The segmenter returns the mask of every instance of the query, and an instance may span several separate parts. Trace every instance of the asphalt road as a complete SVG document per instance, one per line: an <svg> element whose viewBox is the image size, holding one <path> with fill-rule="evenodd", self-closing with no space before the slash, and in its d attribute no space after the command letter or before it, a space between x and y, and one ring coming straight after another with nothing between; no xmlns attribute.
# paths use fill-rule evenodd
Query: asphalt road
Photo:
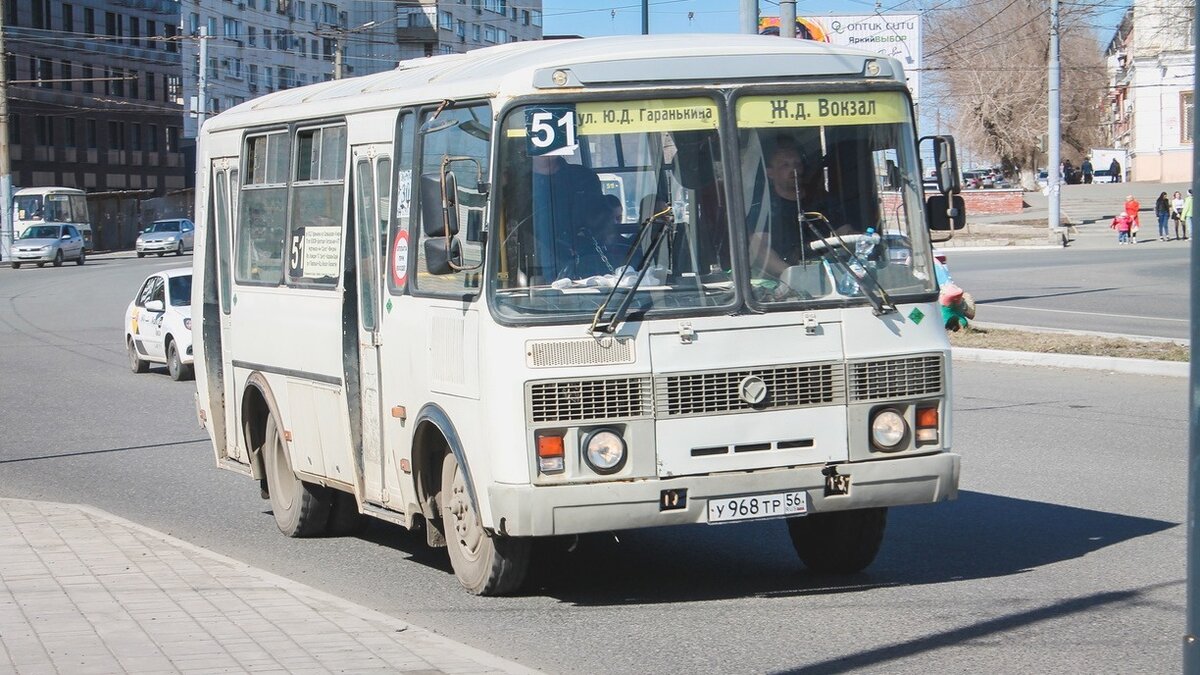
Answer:
<svg viewBox="0 0 1200 675"><path fill-rule="evenodd" d="M1191 272L1190 242L1151 242L1130 246L1072 247L1064 249L967 251L948 250L948 264L956 284L975 295L978 321L1110 333L1188 339L1190 331L1189 279Z"/></svg>
<svg viewBox="0 0 1200 675"><path fill-rule="evenodd" d="M129 373L121 342L121 313L146 272L178 264L175 260L93 259L83 268L0 270L0 495L90 504L175 536L424 626L493 653L556 673L891 672L1178 672L1184 611L1187 381L1096 372L955 364L955 447L964 457L960 500L939 505L893 509L883 551L867 573L837 580L803 572L780 521L718 527L696 526L587 537L571 552L548 545L539 550L539 583L520 598L471 598L458 587L443 552L426 550L422 538L385 524L373 525L363 537L292 541L279 534L254 482L215 468L209 444L196 424L190 383L172 383L161 369L140 376Z"/></svg>

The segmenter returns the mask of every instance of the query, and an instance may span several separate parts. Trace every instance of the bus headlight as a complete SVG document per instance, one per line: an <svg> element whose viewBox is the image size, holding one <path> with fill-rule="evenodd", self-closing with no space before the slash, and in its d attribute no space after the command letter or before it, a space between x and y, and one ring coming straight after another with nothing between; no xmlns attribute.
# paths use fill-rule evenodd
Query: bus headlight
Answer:
<svg viewBox="0 0 1200 675"><path fill-rule="evenodd" d="M871 422L871 435L873 444L880 449L886 451L895 450L905 439L907 435L907 424L901 414L895 409L888 408L879 411L875 414Z"/></svg>
<svg viewBox="0 0 1200 675"><path fill-rule="evenodd" d="M612 429L597 429L588 433L583 441L584 458L587 464L597 473L606 475L617 472L624 466L627 456L627 448L622 436Z"/></svg>

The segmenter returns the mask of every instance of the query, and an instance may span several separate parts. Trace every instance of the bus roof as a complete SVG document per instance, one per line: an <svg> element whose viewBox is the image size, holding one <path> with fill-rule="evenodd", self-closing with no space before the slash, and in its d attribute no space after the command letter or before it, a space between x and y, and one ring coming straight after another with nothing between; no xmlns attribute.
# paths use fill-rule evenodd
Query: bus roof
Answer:
<svg viewBox="0 0 1200 675"><path fill-rule="evenodd" d="M30 187L17 189L13 193L13 197L28 195L65 194L87 194L84 190L75 188L50 186L52 187Z"/></svg>
<svg viewBox="0 0 1200 675"><path fill-rule="evenodd" d="M205 132L275 123L293 119L346 112L348 97L354 97L353 110L368 110L412 103L471 98L502 93L510 96L567 89L655 84L685 86L730 80L773 81L796 78L853 80L865 78L866 61L877 61L881 71L871 79L904 83L901 63L877 53L805 40L787 40L774 36L731 34L624 36L511 43L454 54L401 61L395 69L371 75L325 82L264 95L232 108L210 119L204 126ZM567 72L566 85L556 85L551 77L558 70Z"/></svg>

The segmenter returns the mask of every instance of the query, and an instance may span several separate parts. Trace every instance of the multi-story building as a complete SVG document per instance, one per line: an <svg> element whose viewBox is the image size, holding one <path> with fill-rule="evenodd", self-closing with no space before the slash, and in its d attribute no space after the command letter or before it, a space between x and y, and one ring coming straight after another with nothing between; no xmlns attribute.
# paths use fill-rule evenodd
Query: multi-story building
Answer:
<svg viewBox="0 0 1200 675"><path fill-rule="evenodd" d="M1106 51L1110 76L1109 109L1109 129L1112 146L1129 150L1129 178L1135 181L1178 182L1191 180L1194 118L1194 0L1136 0L1125 14Z"/></svg>
<svg viewBox="0 0 1200 675"><path fill-rule="evenodd" d="M504 0L182 0L183 33L190 39L184 40L183 72L185 96L191 107L185 122L185 137L196 136L200 78L199 37L203 32L208 36L203 111L208 116L262 94L335 78L340 67L343 77L363 75L394 68L399 60L443 53L453 53L500 43L541 39L541 0L528 0L517 7Z"/></svg>
<svg viewBox="0 0 1200 675"><path fill-rule="evenodd" d="M5 3L4 32L8 85L9 141L12 181L15 186L69 186L96 192L136 191L158 196L186 186L186 169L181 146L182 102L178 35L179 2L168 0L9 0Z"/></svg>

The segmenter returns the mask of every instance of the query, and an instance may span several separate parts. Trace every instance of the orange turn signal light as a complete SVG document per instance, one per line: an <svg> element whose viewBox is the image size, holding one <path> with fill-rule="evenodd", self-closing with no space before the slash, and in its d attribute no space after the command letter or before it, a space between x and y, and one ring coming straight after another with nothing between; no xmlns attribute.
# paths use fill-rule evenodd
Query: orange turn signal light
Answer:
<svg viewBox="0 0 1200 675"><path fill-rule="evenodd" d="M565 451L564 438L561 432L545 432L536 435L536 448L539 471L544 474L561 473L565 470Z"/></svg>
<svg viewBox="0 0 1200 675"><path fill-rule="evenodd" d="M939 420L938 410L935 406L930 408L921 408L916 411L916 424L917 428L937 428Z"/></svg>
<svg viewBox="0 0 1200 675"><path fill-rule="evenodd" d="M564 447L564 440L562 436L545 436L539 435L537 438L537 453L539 458L561 457L565 454Z"/></svg>

